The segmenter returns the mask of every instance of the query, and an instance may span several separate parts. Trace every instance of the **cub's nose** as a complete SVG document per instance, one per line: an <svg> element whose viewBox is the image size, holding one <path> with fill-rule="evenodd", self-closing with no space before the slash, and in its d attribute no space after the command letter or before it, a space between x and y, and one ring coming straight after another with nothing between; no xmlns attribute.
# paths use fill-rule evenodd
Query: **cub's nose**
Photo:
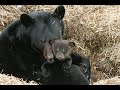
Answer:
<svg viewBox="0 0 120 90"><path fill-rule="evenodd" d="M64 55L59 53L59 54L56 55L56 57L59 61L63 61L65 58L65 56Z"/></svg>
<svg viewBox="0 0 120 90"><path fill-rule="evenodd" d="M63 57L59 55L57 58L60 60L64 59L63 58Z"/></svg>
<svg viewBox="0 0 120 90"><path fill-rule="evenodd" d="M49 58L47 59L48 63L52 63L50 64L54 63L54 58Z"/></svg>

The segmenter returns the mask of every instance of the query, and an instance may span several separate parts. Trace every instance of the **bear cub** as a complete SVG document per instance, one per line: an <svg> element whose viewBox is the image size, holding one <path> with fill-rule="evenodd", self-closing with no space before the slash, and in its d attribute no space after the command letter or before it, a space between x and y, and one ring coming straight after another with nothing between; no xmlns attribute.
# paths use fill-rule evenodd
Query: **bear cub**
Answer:
<svg viewBox="0 0 120 90"><path fill-rule="evenodd" d="M70 68L72 64L72 59L70 55L71 53L71 47L72 47L76 44L74 42L70 42L66 40L53 40L55 41L50 41L51 47L53 54L53 55L55 59L54 61L56 62L63 63L62 66L63 69L70 69ZM42 75L45 77L49 77L50 76L50 72L49 67L51 67L52 64L49 64L46 60L46 63L45 61L41 67L42 73Z"/></svg>

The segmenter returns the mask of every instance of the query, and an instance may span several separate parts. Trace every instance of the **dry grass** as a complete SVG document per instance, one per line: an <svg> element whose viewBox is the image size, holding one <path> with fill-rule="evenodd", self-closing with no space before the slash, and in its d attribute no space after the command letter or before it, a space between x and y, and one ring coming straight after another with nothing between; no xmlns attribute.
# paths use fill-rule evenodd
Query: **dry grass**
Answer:
<svg viewBox="0 0 120 90"><path fill-rule="evenodd" d="M82 55L89 57L91 61L92 69L92 73L98 80L103 79L114 77L114 76L119 75L120 69L119 70L120 64L119 65L120 57L120 50L119 52L120 46L120 9L119 11L120 6L114 5L65 5L66 10L65 19L64 17L65 27L65 38L69 40L74 40L72 41L76 42L76 46L74 50ZM53 12L56 7L56 5L32 5L12 6L6 5L8 6L3 5L5 6L0 6L1 11L0 18L0 30L3 30L6 26L8 24L12 21L17 18L19 18L20 14L24 12L28 13L34 11L46 11Z"/></svg>
<svg viewBox="0 0 120 90"><path fill-rule="evenodd" d="M96 61L96 65L98 69L99 70L105 72L103 73L107 73L105 74L110 78L115 76L119 76L120 74L120 43L117 44L117 43L111 47L108 48L104 50L101 54L99 58L100 59Z"/></svg>
<svg viewBox="0 0 120 90"><path fill-rule="evenodd" d="M15 77L11 75L11 76L6 75L4 74L0 74L0 85L38 85L36 82L32 81L31 81L28 83L22 79L18 78Z"/></svg>
<svg viewBox="0 0 120 90"><path fill-rule="evenodd" d="M93 83L93 85L120 85L120 77L115 77L113 78L101 80L97 82Z"/></svg>

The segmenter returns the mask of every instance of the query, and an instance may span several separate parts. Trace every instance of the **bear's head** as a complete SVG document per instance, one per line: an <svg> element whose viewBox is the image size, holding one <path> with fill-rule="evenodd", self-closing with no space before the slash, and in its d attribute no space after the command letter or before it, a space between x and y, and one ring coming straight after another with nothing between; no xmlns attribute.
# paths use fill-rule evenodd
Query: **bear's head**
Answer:
<svg viewBox="0 0 120 90"><path fill-rule="evenodd" d="M53 58L50 52L51 52L51 45L49 43L50 40L53 40L60 39L61 35L65 34L64 33L64 25L63 18L65 14L65 10L64 6L60 5L55 9L56 10L52 13L48 12L33 12L29 14L25 14L25 13L20 16L20 19L17 20L10 24L6 29L7 31L8 29L8 33L10 41L15 43L18 45L14 45L20 48L20 47L25 48L30 48L34 51L38 53L46 54L45 55L45 59L49 60L50 58L51 62L53 61L51 59Z"/></svg>

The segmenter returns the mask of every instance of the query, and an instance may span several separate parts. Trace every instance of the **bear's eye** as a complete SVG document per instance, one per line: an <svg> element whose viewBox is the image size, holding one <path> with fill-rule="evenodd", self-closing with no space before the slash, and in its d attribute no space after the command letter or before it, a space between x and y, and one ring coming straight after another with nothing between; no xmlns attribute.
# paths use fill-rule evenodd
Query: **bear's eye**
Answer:
<svg viewBox="0 0 120 90"><path fill-rule="evenodd" d="M46 42L41 40L41 41L39 42L44 43Z"/></svg>
<svg viewBox="0 0 120 90"><path fill-rule="evenodd" d="M54 40L49 40L49 44L52 45L54 42Z"/></svg>

